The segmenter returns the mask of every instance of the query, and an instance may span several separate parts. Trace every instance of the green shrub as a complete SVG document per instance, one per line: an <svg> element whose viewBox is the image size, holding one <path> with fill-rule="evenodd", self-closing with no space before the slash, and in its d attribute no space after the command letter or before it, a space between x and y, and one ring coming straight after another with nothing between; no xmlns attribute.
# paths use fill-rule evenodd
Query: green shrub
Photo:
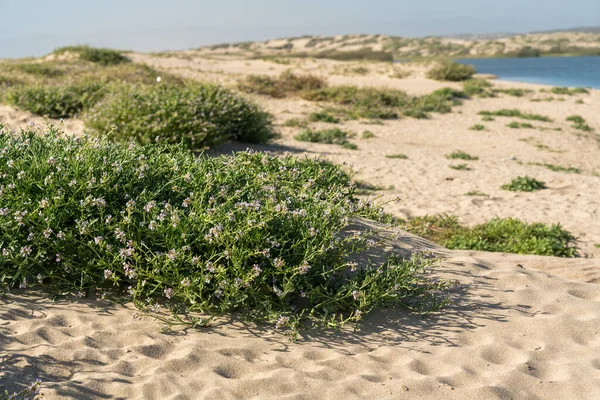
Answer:
<svg viewBox="0 0 600 400"><path fill-rule="evenodd" d="M492 90L489 90L492 86L487 80L483 79L467 79L462 84L464 93L468 96L477 96L485 98L491 97L495 96Z"/></svg>
<svg viewBox="0 0 600 400"><path fill-rule="evenodd" d="M322 78L312 75L296 75L289 71L286 71L276 78L264 75L249 75L237 85L239 89L246 92L270 96L276 98L282 98L291 95L296 95L304 92L317 90L326 87L326 81Z"/></svg>
<svg viewBox="0 0 600 400"><path fill-rule="evenodd" d="M558 87L554 87L550 89L551 93L562 95L586 94L590 92L586 89L577 87L578 88Z"/></svg>
<svg viewBox="0 0 600 400"><path fill-rule="evenodd" d="M471 170L471 168L466 164L459 164L455 165L450 165L449 167L452 169L464 171Z"/></svg>
<svg viewBox="0 0 600 400"><path fill-rule="evenodd" d="M227 89L211 84L200 84L181 87L164 85L142 86L129 86L125 85L115 88L114 92L86 115L86 124L100 134L110 133L112 138L120 142L136 141L140 143L151 143L158 140L170 143L184 142L190 149L197 150L216 145L231 139L254 143L264 143L274 137L272 118L258 107Z"/></svg>
<svg viewBox="0 0 600 400"><path fill-rule="evenodd" d="M482 121L494 121L495 119L493 117L489 116L483 116L482 119Z"/></svg>
<svg viewBox="0 0 600 400"><path fill-rule="evenodd" d="M568 232L562 229L559 224L548 226L541 223L528 224L513 218L501 219L497 218L483 224L470 228L460 226L457 217L443 216L428 216L416 218L408 222L408 228L411 232L440 244L450 249L457 249L540 255L563 257L575 257L577 250L574 244L576 239Z"/></svg>
<svg viewBox="0 0 600 400"><path fill-rule="evenodd" d="M410 158L406 155L401 153L396 154L386 155L386 158L395 159L406 159Z"/></svg>
<svg viewBox="0 0 600 400"><path fill-rule="evenodd" d="M501 188L506 190L513 191L519 191L528 192L540 190L546 188L545 183L537 180L527 176L522 177L518 177L512 180L511 183L503 185Z"/></svg>
<svg viewBox="0 0 600 400"><path fill-rule="evenodd" d="M288 127L301 127L303 128L308 126L308 125L307 121L296 118L292 118L287 120L283 123L283 126Z"/></svg>
<svg viewBox="0 0 600 400"><path fill-rule="evenodd" d="M315 122L338 123L340 122L340 119L333 115L327 112L321 111L323 112L314 112L310 114L309 119L310 121Z"/></svg>
<svg viewBox="0 0 600 400"><path fill-rule="evenodd" d="M323 79L309 75L299 76L287 72L276 78L265 76L253 75L249 76L239 83L238 87L243 91L267 95L278 98L294 95L297 95L307 100L329 102L345 107L336 111L345 114L349 119L365 118L370 119L396 119L400 114L417 118L427 118L429 112L447 113L451 111L453 106L461 104L461 99L466 97L464 93L450 88L444 88L423 96L411 96L402 91L392 89L364 88L353 86L335 86L329 87Z"/></svg>
<svg viewBox="0 0 600 400"><path fill-rule="evenodd" d="M529 120L536 120L546 122L552 122L552 119L546 116L541 115L537 114L524 113L517 109L502 109L495 111L483 111L479 112L479 115L488 116L493 116L514 117Z"/></svg>
<svg viewBox="0 0 600 400"><path fill-rule="evenodd" d="M471 156L471 155L463 151L458 150L446 155L446 158L451 159L472 160L478 160L479 158L475 156Z"/></svg>
<svg viewBox="0 0 600 400"><path fill-rule="evenodd" d="M13 71L20 72L33 75L37 75L43 77L55 77L59 76L64 75L64 71L60 69L50 65L46 63L20 63L16 64L8 65L8 69Z"/></svg>
<svg viewBox="0 0 600 400"><path fill-rule="evenodd" d="M501 93L516 97L521 97L528 93L529 93L533 92L531 91L533 90L527 89L508 88L504 89L494 89L493 91L496 93Z"/></svg>
<svg viewBox="0 0 600 400"><path fill-rule="evenodd" d="M586 120L582 117L578 115L572 115L568 117L567 116L566 120L574 123L573 128L587 132L589 132L593 131L593 127L592 129L588 124L587 126Z"/></svg>
<svg viewBox="0 0 600 400"><path fill-rule="evenodd" d="M20 108L25 109L35 114L45 116L52 118L65 118L72 117L87 109L92 106L101 99L105 92L105 85L98 83L91 82L68 86L49 86L45 85L25 86L18 86L11 89L7 95L7 101L12 104Z"/></svg>
<svg viewBox="0 0 600 400"><path fill-rule="evenodd" d="M371 131L365 130L364 132L363 130L362 137L363 139L367 139L374 138L375 136Z"/></svg>
<svg viewBox="0 0 600 400"><path fill-rule="evenodd" d="M485 130L485 126L481 124L477 124L472 126L468 129L472 130L479 131Z"/></svg>
<svg viewBox="0 0 600 400"><path fill-rule="evenodd" d="M470 191L464 194L467 196L474 196L489 197L489 195L480 191L474 190L476 191Z"/></svg>
<svg viewBox="0 0 600 400"><path fill-rule="evenodd" d="M307 129L294 137L299 141L318 143L333 144L341 145L343 146L349 143L347 139L353 135L343 130L337 128L333 129L317 130Z"/></svg>
<svg viewBox="0 0 600 400"><path fill-rule="evenodd" d="M564 167L557 165L545 163L528 163L531 165L539 166L543 166L553 171L558 172L563 172L580 174L581 170L577 168L571 167Z"/></svg>
<svg viewBox="0 0 600 400"><path fill-rule="evenodd" d="M356 200L349 185L350 177L337 166L319 161L244 152L216 158L195 156L181 146L161 144L127 146L87 137L61 137L52 127L48 136L30 130L14 136L5 130L0 133L0 164L4 166L0 202L0 288L38 286L63 294L103 296L133 302L145 313L165 306L177 313L181 322L196 326L207 325L213 315L237 312L251 319L296 329L301 321L332 329L361 317L379 305L397 304L415 308L440 305L431 303L437 285L424 280L423 270L428 264L416 258L406 262L393 255L380 263L353 264L357 254L372 245L370 234L342 235L345 228L354 217L380 215L381 211Z"/></svg>
<svg viewBox="0 0 600 400"><path fill-rule="evenodd" d="M439 63L434 67L427 72L427 77L431 79L443 81L464 81L470 79L476 72L475 68L471 65L466 65L448 61Z"/></svg>
<svg viewBox="0 0 600 400"><path fill-rule="evenodd" d="M121 52L116 50L103 48L95 48L85 45L81 46L67 46L56 49L53 53L58 54L69 52L74 53L79 55L80 59L106 66L131 62L128 58L122 55Z"/></svg>
<svg viewBox="0 0 600 400"><path fill-rule="evenodd" d="M525 128L529 128L530 129L535 127L531 124L527 123L520 123L516 121L514 121L506 125L507 127L515 129Z"/></svg>

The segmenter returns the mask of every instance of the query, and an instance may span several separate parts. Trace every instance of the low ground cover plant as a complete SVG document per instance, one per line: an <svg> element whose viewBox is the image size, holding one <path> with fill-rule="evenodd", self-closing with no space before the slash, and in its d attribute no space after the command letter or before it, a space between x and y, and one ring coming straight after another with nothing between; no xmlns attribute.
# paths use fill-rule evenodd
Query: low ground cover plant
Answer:
<svg viewBox="0 0 600 400"><path fill-rule="evenodd" d="M577 252L575 245L575 237L565 230L558 224L548 225L537 223L528 224L517 219L509 218L504 219L496 218L484 223L470 228L460 225L457 217L444 215L417 217L407 222L407 227L411 232L440 244L450 249L458 249L527 254L532 254L563 257L575 257Z"/></svg>
<svg viewBox="0 0 600 400"><path fill-rule="evenodd" d="M501 187L502 189L512 191L517 191L528 192L535 191L547 188L544 182L535 179L528 176L523 177L519 176L511 181L509 184L506 184Z"/></svg>
<svg viewBox="0 0 600 400"><path fill-rule="evenodd" d="M96 48L85 45L80 45L78 46L67 46L56 49L53 53L58 55L67 52L73 53L78 55L80 59L103 65L113 65L131 62L131 61L118 50L103 48Z"/></svg>
<svg viewBox="0 0 600 400"><path fill-rule="evenodd" d="M87 82L87 83L65 86L38 85L28 86L19 86L14 88L7 93L6 99L9 103L38 115L45 116L56 119L73 117L97 103L103 97L106 92L106 86L98 82Z"/></svg>
<svg viewBox="0 0 600 400"><path fill-rule="evenodd" d="M520 123L516 121L514 121L506 125L508 127L514 129L519 129L523 128L532 129L535 127L532 124L528 123Z"/></svg>
<svg viewBox="0 0 600 400"><path fill-rule="evenodd" d="M446 155L446 158L450 159L471 160L476 160L480 159L476 156L473 156L463 151L459 150L458 150Z"/></svg>
<svg viewBox="0 0 600 400"><path fill-rule="evenodd" d="M406 159L410 158L405 154L399 153L398 154L394 154L386 155L386 158L395 159Z"/></svg>
<svg viewBox="0 0 600 400"><path fill-rule="evenodd" d="M536 120L546 122L552 122L552 119L546 116L540 115L539 114L525 113L517 109L503 109L495 111L483 111L479 112L479 115L488 116L495 116L512 117L524 119L529 120Z"/></svg>
<svg viewBox="0 0 600 400"><path fill-rule="evenodd" d="M90 111L85 117L86 125L100 134L110 133L112 139L122 142L152 143L157 141L172 143L184 142L191 150L200 150L232 139L253 143L264 143L275 136L271 116L260 109L257 105L222 87L211 84L191 84L184 87L165 85L139 86L124 85L115 88L109 96Z"/></svg>
<svg viewBox="0 0 600 400"><path fill-rule="evenodd" d="M492 86L487 80L483 79L467 79L462 84L464 93L468 96L476 96L484 98L495 97L495 95L491 88Z"/></svg>
<svg viewBox="0 0 600 400"><path fill-rule="evenodd" d="M476 69L471 65L467 65L449 61L439 63L427 72L427 77L431 79L443 81L464 81L469 79L476 73Z"/></svg>
<svg viewBox="0 0 600 400"><path fill-rule="evenodd" d="M525 95L526 94L533 92L533 91L529 89L511 88L506 88L504 89L493 89L494 94L495 93L501 93L516 97L521 97Z"/></svg>
<svg viewBox="0 0 600 400"><path fill-rule="evenodd" d="M273 77L265 75L250 75L246 77L238 83L239 89L246 92L267 95L276 98L281 98L292 95L296 95L300 93L320 89L326 87L327 83L323 78L312 75L297 75L289 71L283 73L278 77Z"/></svg>
<svg viewBox="0 0 600 400"><path fill-rule="evenodd" d="M467 96L462 92L448 88L437 90L427 95L419 96L411 96L402 91L392 89L364 88L353 86L328 86L324 80L313 76L303 75L295 75L289 72L277 78L266 76L250 76L241 81L238 86L240 90L252 93L256 93L278 98L289 96L298 96L307 100L327 102L344 107L336 109L336 114L341 113L346 117L352 119L364 118L369 119L395 119L402 115L417 118L427 118L430 112L446 113L451 111L453 106L461 104L461 100Z"/></svg>
<svg viewBox="0 0 600 400"><path fill-rule="evenodd" d="M577 168L571 167L563 167L563 166L546 163L528 163L531 165L539 166L543 166L553 171L558 172L563 172L580 174L581 170Z"/></svg>
<svg viewBox="0 0 600 400"><path fill-rule="evenodd" d="M319 130L307 129L295 136L295 140L315 143L336 144L348 148L357 149L347 140L355 135L337 128L334 129L329 129Z"/></svg>
<svg viewBox="0 0 600 400"><path fill-rule="evenodd" d="M572 115L566 118L566 120L570 122L573 122L573 128L583 131L588 132L590 132L594 130L589 126L584 118L578 115Z"/></svg>
<svg viewBox="0 0 600 400"><path fill-rule="evenodd" d="M586 94L590 92L587 89L578 87L574 88L562 87L554 87L550 89L550 92L555 93L553 94L565 95Z"/></svg>
<svg viewBox="0 0 600 400"><path fill-rule="evenodd" d="M458 164L454 165L450 165L449 167L452 169L463 171L471 170L471 168L466 164Z"/></svg>
<svg viewBox="0 0 600 400"><path fill-rule="evenodd" d="M312 122L319 122L334 123L339 123L340 119L334 115L325 111L321 111L319 112L314 112L309 115L309 120Z"/></svg>
<svg viewBox="0 0 600 400"><path fill-rule="evenodd" d="M479 131L485 130L485 126L481 124L475 124L468 129L472 130Z"/></svg>
<svg viewBox="0 0 600 400"><path fill-rule="evenodd" d="M165 307L175 312L182 324L206 325L212 316L236 311L254 321L267 321L279 328L298 328L302 322L330 328L357 321L376 306L396 304L414 309L438 307L436 292L445 286L427 280L422 273L428 263L418 256L408 261L392 256L380 264L356 264L352 256L376 244L367 232L345 235L341 233L354 217L380 217L382 210L355 199L349 175L339 167L322 161L244 152L216 158L196 157L181 145L126 145L86 137L61 137L53 127L45 134L32 130L14 134L0 129L0 163L3 167L0 185L0 289L39 286L61 294L92 295L130 299L145 313Z"/></svg>

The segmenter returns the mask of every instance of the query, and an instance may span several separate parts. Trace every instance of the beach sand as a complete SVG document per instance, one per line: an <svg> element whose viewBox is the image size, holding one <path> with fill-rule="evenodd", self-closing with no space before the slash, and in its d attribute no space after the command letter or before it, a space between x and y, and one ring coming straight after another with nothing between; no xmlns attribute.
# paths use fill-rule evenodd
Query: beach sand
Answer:
<svg viewBox="0 0 600 400"><path fill-rule="evenodd" d="M461 282L461 289L452 294L456 302L443 312L425 319L401 309L377 310L367 317L358 333L349 329L336 333L308 331L295 343L271 327L248 325L234 318L207 329L163 333L159 322L150 319L134 320L134 307L92 300L60 299L54 302L42 293L17 291L0 300L0 389L17 390L39 377L44 381L41 398L201 399L352 399L599 399L600 391L600 258L600 199L599 115L600 90L577 96L559 96L537 92L545 86L495 81L495 87L530 88L537 93L519 98L501 95L495 98L466 100L449 114L432 114L428 120L405 118L370 126L354 120L335 125L316 123L314 127L339 127L356 133L357 150L293 140L299 129L281 126L289 118L304 118L321 105L299 99L273 99L251 96L274 115L282 135L273 144L254 148L349 163L357 173L356 180L387 188L376 192L381 202L399 196L403 201L387 205L385 210L403 218L438 213L457 215L461 223L472 225L497 217L514 217L529 222L558 223L578 237L578 246L584 258L572 259L447 250L404 233L396 245L416 251L431 247L446 257L434 273ZM132 53L133 60L186 77L232 84L242 75L252 73L278 74L289 68L328 76L329 83L395 88L420 95L444 87L461 88L458 84L432 81L424 78L425 65L404 66L412 75L403 79L389 78L389 70L378 64L366 64L370 71L366 76L335 74L347 64L324 60L303 60L291 66L260 60L241 60L187 52L168 58ZM505 126L515 119L498 117L494 121L482 122L478 111L511 108L551 116L553 123L531 121L538 129L512 129ZM545 181L549 189L531 193L513 193L499 188L521 174ZM0 121L16 131L30 120L43 127L44 119L0 105ZM456 171L448 167L464 161L446 159L445 154L459 149L480 158L469 162L470 171ZM588 134L574 130L564 118L573 114L582 115L597 132ZM554 164L581 169L581 174L557 172L530 163ZM75 118L64 122L67 133L82 133L83 123ZM218 150L223 153L247 147L232 143ZM409 156L406 160L385 158L398 152ZM468 191L482 191L487 197L465 196ZM468 129L478 122L486 126L482 132ZM364 130L372 131L374 138L360 139ZM529 101L552 96L564 101Z"/></svg>
<svg viewBox="0 0 600 400"><path fill-rule="evenodd" d="M295 343L269 326L255 326L232 318L205 329L162 332L160 323L150 319L133 319L134 309L131 305L116 305L103 301L63 299L54 302L41 293L17 292L0 301L0 381L11 388L11 382L27 382L39 377L44 381L42 392L45 399L90 398L144 399L357 399L596 399L600 397L600 285L553 276L543 270L545 265L560 265L561 259L439 249L445 258L434 272L441 277L458 280L462 286L452 293L454 303L442 312L423 318L402 309L377 310L366 317L359 331L353 332L351 327L335 334L306 330ZM395 244L414 251L439 247L405 233ZM571 278L590 279L584 272L577 276L578 262L593 262L589 260L569 260ZM600 269L600 262L594 262L596 278Z"/></svg>

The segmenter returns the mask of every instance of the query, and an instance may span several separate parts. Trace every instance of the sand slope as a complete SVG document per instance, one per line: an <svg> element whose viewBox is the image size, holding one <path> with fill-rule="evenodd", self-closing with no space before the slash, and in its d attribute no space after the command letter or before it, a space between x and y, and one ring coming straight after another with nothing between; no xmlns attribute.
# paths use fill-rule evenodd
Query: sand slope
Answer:
<svg viewBox="0 0 600 400"><path fill-rule="evenodd" d="M267 327L248 325L234 319L208 329L162 333L159 323L149 319L135 320L133 307L86 300L51 300L37 293L14 293L0 301L0 388L17 389L20 384L39 377L45 382L42 391L46 399L86 398L147 399L359 399L600 399L600 286L561 278L530 268L526 259L519 267L512 256L488 253L451 252L403 233L392 245L409 251L427 247L447 256L436 272L444 277L459 280L463 286L453 294L456 303L441 314L424 319L403 310L379 310L370 315L359 332L326 333L309 331L296 344ZM537 257L537 265L558 263L556 259Z"/></svg>

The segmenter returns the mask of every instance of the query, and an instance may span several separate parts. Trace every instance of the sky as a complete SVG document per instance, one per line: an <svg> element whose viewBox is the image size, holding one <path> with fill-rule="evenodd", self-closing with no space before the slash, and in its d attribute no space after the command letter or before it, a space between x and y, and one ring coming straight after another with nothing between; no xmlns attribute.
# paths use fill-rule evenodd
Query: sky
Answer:
<svg viewBox="0 0 600 400"><path fill-rule="evenodd" d="M8 58L45 55L58 46L81 44L139 51L154 51L188 49L210 44L259 40L304 35L327 35L369 33L413 37L476 33L524 32L600 25L600 0L342 0L161 0L0 0L0 58Z"/></svg>

